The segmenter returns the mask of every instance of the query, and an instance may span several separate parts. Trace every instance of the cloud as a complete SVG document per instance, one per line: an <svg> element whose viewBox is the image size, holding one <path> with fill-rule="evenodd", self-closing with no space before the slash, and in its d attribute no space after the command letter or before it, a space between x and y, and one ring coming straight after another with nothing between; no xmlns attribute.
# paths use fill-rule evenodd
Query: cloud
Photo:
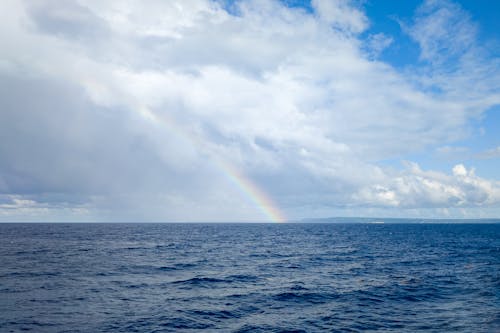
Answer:
<svg viewBox="0 0 500 333"><path fill-rule="evenodd" d="M0 220L15 222L36 221L40 222L55 221L65 222L70 221L89 221L90 211L85 205L68 205L59 203L53 204L38 202L19 195L0 195Z"/></svg>
<svg viewBox="0 0 500 333"><path fill-rule="evenodd" d="M393 38L382 33L377 33L369 36L367 42L367 47L370 54L375 58L379 56L382 52L394 42Z"/></svg>
<svg viewBox="0 0 500 333"><path fill-rule="evenodd" d="M0 134L0 192L56 208L62 205L84 206L90 219L261 220L262 216L245 193L241 194L220 167L220 161L240 170L277 201L292 217L308 213L300 207L348 207L355 205L405 207L452 207L495 203L497 183L467 175L470 184L448 176L406 171L399 175L378 165L381 160L395 158L467 137L471 121L500 101L498 60L487 55L476 42L474 25L464 11L450 2L427 1L404 30L422 46L422 63L400 71L373 57L391 42L391 36L373 34L367 45L359 35L368 29L370 22L362 10L349 1L312 1L312 12L268 0L237 1L229 12L218 2L203 0L182 1L78 2L2 2L0 10L9 13L0 24ZM459 28L460 41L449 37Z"/></svg>
<svg viewBox="0 0 500 333"><path fill-rule="evenodd" d="M493 148L477 153L475 157L479 159L489 159L500 158L500 146L496 146L498 147Z"/></svg>
<svg viewBox="0 0 500 333"><path fill-rule="evenodd" d="M458 164L453 167L451 176L442 172L424 171L415 163L409 163L407 169L396 175L391 176L386 182L363 188L355 194L353 199L360 204L364 205L385 206L408 208L441 207L457 207L494 206L500 204L500 182L487 180L476 176L473 169L467 170L464 165Z"/></svg>
<svg viewBox="0 0 500 333"><path fill-rule="evenodd" d="M500 103L500 94L497 74L500 68L500 62L498 58L490 55L488 49L478 42L478 27L471 19L470 15L457 4L444 0L427 0L418 8L412 24L402 24L403 29L417 42L420 48L420 57L423 66L415 72L421 77L415 80L420 82L424 88L443 93L451 101L455 98L464 104L462 108L456 107L454 112L459 112L460 109L471 114L480 114L487 108ZM476 82L472 86L470 82Z"/></svg>
<svg viewBox="0 0 500 333"><path fill-rule="evenodd" d="M443 158L452 159L456 160L465 159L469 158L470 154L470 150L468 147L460 146L450 146L446 145L444 146L440 146L435 149L435 153L438 157Z"/></svg>
<svg viewBox="0 0 500 333"><path fill-rule="evenodd" d="M354 7L352 2L348 0L312 0L311 3L312 7L314 8L320 19L338 29L348 32L359 33L365 30L368 25L368 19L360 10Z"/></svg>
<svg viewBox="0 0 500 333"><path fill-rule="evenodd" d="M477 38L477 28L475 24L471 22L470 16L459 5L449 1L426 0L418 9L414 24L406 27L407 32L419 43L421 49L420 58L434 64L439 64L451 60L455 60L464 56L469 52L473 52Z"/></svg>

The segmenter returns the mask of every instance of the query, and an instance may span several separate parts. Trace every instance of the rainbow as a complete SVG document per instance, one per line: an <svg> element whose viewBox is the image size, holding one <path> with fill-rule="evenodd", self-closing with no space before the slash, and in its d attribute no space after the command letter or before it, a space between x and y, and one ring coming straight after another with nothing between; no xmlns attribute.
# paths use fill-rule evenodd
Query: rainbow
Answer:
<svg viewBox="0 0 500 333"><path fill-rule="evenodd" d="M285 216L269 196L247 177L231 165L220 160L215 160L215 161L219 168L228 179L259 208L264 215L270 220L276 222L285 222L286 220Z"/></svg>
<svg viewBox="0 0 500 333"><path fill-rule="evenodd" d="M216 156L212 152L211 157L212 162L223 175L244 195L255 205L267 220L280 223L285 222L287 219L284 214L271 198L249 178L232 165ZM208 150L205 143L195 136L190 134L177 125L173 119L167 115L159 116L146 108L141 108L139 114L156 125L165 126L179 137L183 138L196 148L208 152Z"/></svg>

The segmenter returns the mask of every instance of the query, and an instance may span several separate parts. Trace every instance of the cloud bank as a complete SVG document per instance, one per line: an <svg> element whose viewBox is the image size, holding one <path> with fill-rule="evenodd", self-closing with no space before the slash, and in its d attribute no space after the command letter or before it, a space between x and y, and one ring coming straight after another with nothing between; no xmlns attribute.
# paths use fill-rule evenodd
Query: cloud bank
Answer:
<svg viewBox="0 0 500 333"><path fill-rule="evenodd" d="M371 209L457 209L482 207L499 211L499 181L483 179L459 164L449 173L423 170L413 162L397 170L380 162L445 145L470 136L471 124L500 102L499 61L477 43L477 27L459 6L447 1L425 1L410 22L401 23L404 31L421 49L419 62L399 70L378 58L382 51L394 43L391 36L369 32L370 22L362 8L349 1L312 0L311 9L291 8L278 1L262 0L237 1L228 7L221 2L204 0L162 1L46 1L28 2L7 0L0 3L0 11L8 14L0 23L0 219L105 220L125 220L240 221L265 219L247 193L239 191L219 163L233 166L269 195L290 219L357 209L358 214Z"/></svg>

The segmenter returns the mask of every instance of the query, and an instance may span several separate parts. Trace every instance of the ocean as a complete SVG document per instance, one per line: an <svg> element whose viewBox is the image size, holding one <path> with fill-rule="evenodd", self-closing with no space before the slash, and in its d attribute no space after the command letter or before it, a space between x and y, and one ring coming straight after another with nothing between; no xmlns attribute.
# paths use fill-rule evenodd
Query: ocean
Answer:
<svg viewBox="0 0 500 333"><path fill-rule="evenodd" d="M213 332L500 332L500 224L354 224L312 223L292 224L0 224L0 332Z"/></svg>

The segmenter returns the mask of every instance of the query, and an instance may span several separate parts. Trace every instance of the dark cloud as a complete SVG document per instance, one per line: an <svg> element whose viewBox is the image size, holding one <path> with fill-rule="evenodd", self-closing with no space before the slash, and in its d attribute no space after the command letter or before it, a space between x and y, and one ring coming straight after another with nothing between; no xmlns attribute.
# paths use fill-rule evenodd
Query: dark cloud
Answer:
<svg viewBox="0 0 500 333"><path fill-rule="evenodd" d="M43 33L53 35L72 40L79 39L84 41L93 43L106 37L109 36L110 31L105 21L96 15L89 9L72 0L65 1L43 0L42 1L30 2L27 10L34 24L36 29Z"/></svg>
<svg viewBox="0 0 500 333"><path fill-rule="evenodd" d="M133 121L127 111L99 107L89 101L84 92L80 88L67 83L43 78L33 79L22 79L3 75L0 79L0 109L2 110L0 156L0 173L4 181L3 193L25 194L62 193L72 194L85 193L90 194L116 192L121 189L127 191L159 188L169 185L175 171L163 162L154 150L148 137L143 132L134 130Z"/></svg>

